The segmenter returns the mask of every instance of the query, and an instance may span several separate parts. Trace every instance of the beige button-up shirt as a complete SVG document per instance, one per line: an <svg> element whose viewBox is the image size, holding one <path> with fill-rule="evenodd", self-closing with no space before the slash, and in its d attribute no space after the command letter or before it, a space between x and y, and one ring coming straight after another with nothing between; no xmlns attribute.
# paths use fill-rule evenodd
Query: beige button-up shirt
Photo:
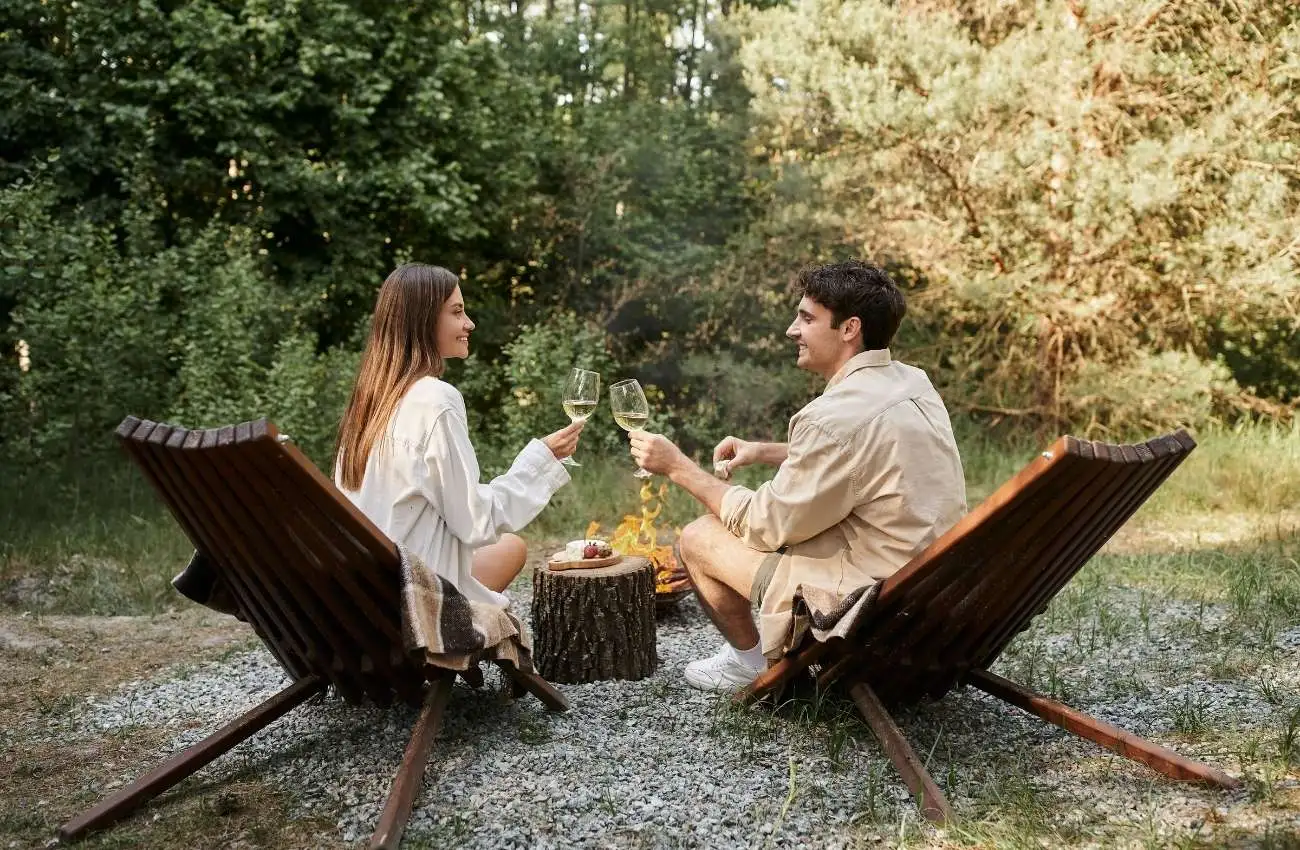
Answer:
<svg viewBox="0 0 1300 850"><path fill-rule="evenodd" d="M944 533L967 511L963 471L947 410L924 371L891 359L888 349L865 351L852 358L828 383L824 392L794 415L789 424L789 454L773 479L754 490L734 485L723 497L720 520L743 542L756 550L774 552L785 548L762 600L759 617L760 644L766 656L777 657L790 649L792 603L798 589L814 587L841 597L890 576Z"/></svg>

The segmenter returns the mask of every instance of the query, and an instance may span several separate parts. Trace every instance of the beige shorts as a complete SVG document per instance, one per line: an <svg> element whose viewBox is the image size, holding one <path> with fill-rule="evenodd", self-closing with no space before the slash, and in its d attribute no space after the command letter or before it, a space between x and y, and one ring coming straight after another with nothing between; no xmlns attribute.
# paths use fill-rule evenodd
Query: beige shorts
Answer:
<svg viewBox="0 0 1300 850"><path fill-rule="evenodd" d="M761 606L763 598L778 566L786 551L786 546L776 551L769 553L761 563L754 577L750 594L751 604L755 607Z"/></svg>

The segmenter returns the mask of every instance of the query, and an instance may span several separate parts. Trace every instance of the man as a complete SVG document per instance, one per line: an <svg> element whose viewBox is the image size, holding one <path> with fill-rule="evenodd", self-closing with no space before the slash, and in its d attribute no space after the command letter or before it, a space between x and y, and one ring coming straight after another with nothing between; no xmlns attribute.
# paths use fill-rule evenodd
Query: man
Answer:
<svg viewBox="0 0 1300 850"><path fill-rule="evenodd" d="M882 270L858 261L805 269L798 277L803 296L786 334L797 345L797 366L826 378L826 390L790 419L788 443L755 443L728 436L714 450L715 468L723 478L745 465L761 463L779 466L774 478L754 490L728 484L701 469L665 436L640 431L631 433L632 455L643 468L666 477L692 494L711 512L684 527L678 546L702 606L727 641L717 655L687 665L686 680L705 690L732 690L750 684L770 659L778 658L802 640L808 617L795 618L797 597L822 612L892 574L950 528L966 511L963 471L946 408L923 370L892 360L888 347L906 311L903 294ZM750 604L761 606L756 626Z"/></svg>

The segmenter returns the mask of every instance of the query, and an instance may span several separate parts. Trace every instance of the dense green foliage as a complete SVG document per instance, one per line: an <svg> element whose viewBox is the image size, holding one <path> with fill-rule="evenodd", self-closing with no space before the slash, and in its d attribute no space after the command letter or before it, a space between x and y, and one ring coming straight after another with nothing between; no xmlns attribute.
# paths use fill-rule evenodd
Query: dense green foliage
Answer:
<svg viewBox="0 0 1300 850"><path fill-rule="evenodd" d="M780 176L775 188L803 201L771 204L764 230L792 254L814 244L849 245L897 266L914 283L908 352L943 380L957 406L1118 434L1258 411L1285 414L1277 404L1300 398L1300 76L1300 6L1278 1L1156 3L1116 0L1081 2L810 0L782 9L745 15L743 57L761 144Z"/></svg>
<svg viewBox="0 0 1300 850"><path fill-rule="evenodd" d="M504 356L508 342L525 355L537 350L517 333L531 323L544 332L556 310L575 312L589 325L621 320L624 358L643 353L644 313L653 312L683 274L704 275L744 216L744 95L738 79L701 46L706 4L689 9L630 5L614 18L605 7L536 15L480 4L186 2L150 4L33 1L10 3L0 46L3 80L4 275L0 293L5 351L25 341L33 369L0 372L1 440L10 456L52 460L101 446L106 429L126 410L200 425L269 413L324 460L378 283L395 263L412 257L461 269L479 329L475 372L457 374L478 390L470 396L488 427L514 442L526 427L558 424L514 409L536 388L563 379ZM661 46L688 18L701 37L673 51ZM522 374L534 387L512 386Z"/></svg>
<svg viewBox="0 0 1300 850"><path fill-rule="evenodd" d="M0 445L9 468L62 468L98 453L125 412L201 426L268 414L325 464L378 285L394 263L413 258L461 270L477 331L474 358L451 372L473 409L485 457L498 466L528 437L563 423L556 396L569 364L593 363L611 379L635 373L652 388L658 425L698 448L730 430L773 435L816 385L793 368L786 341L792 273L805 262L857 254L887 264L909 288L911 313L898 349L932 373L954 408L1034 426L1118 433L1258 414L1287 418L1300 395L1299 195L1300 13L1283 0L1165 4L1103 2L811 0L768 8L645 0L593 5L350 2L11 0L0 23ZM594 428L583 451L617 448L619 433Z"/></svg>

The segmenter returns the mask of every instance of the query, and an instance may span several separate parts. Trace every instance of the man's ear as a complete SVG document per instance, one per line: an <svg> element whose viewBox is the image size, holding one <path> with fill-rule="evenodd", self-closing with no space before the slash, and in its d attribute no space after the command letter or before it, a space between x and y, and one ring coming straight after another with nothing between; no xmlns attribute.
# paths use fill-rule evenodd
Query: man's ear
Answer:
<svg viewBox="0 0 1300 850"><path fill-rule="evenodd" d="M861 319L856 316L850 316L843 321L840 326L842 340L845 342L851 342L856 339L861 341Z"/></svg>

